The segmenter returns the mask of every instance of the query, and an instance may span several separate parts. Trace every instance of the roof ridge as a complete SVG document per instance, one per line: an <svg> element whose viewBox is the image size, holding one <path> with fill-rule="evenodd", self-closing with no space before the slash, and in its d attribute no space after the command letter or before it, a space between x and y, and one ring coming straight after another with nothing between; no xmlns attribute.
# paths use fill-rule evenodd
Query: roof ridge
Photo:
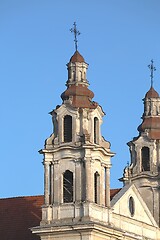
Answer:
<svg viewBox="0 0 160 240"><path fill-rule="evenodd" d="M42 194L40 195L34 195L22 196L8 197L6 197L0 198L0 200L2 200L5 199L3 200L8 199L12 199L21 198L25 198L38 197L44 197L44 195Z"/></svg>

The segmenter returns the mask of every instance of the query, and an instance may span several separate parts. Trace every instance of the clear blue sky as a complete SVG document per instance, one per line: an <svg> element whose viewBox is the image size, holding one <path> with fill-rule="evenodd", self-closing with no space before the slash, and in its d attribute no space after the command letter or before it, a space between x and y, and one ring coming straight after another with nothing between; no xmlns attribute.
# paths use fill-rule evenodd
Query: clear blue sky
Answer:
<svg viewBox="0 0 160 240"><path fill-rule="evenodd" d="M65 83L67 79L67 73L66 64L74 52L73 35L68 31L76 20L78 29L82 33L79 37L79 51L89 64L88 77L90 88L95 94L95 99L102 107L106 114L102 128L102 135L111 142L111 150L117 154L112 160L111 183L112 188L122 187L118 180L123 175L123 170L130 158L126 143L138 135L137 128L140 123L143 110L142 99L150 87L149 70L147 66L153 57L157 69L155 73L154 84L155 89L160 92L160 0L83 0L79 1L71 0L0 0L0 79L1 83L0 92L0 107L1 115L0 119L1 159L0 190L0 197L8 197L24 195L37 195L43 193L43 157L37 152L44 146L44 141L52 132L52 122L49 113L57 104L61 104L60 94L65 90Z"/></svg>

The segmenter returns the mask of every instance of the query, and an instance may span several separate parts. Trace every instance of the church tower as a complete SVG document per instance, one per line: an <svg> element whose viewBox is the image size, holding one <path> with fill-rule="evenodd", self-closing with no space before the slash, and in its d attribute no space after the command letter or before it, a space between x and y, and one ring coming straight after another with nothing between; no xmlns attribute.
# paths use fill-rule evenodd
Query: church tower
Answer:
<svg viewBox="0 0 160 240"><path fill-rule="evenodd" d="M159 211L159 163L160 141L160 98L157 92L151 87L144 99L145 108L143 116L143 121L139 128L139 136L135 138L129 143L131 154L131 166L125 169L123 180L125 186L121 189L110 189L110 177L111 159L114 155L110 149L110 143L103 138L101 134L101 125L103 121L104 112L101 106L93 100L94 94L89 88L89 83L87 79L87 73L88 65L81 54L77 51L77 36L78 32L74 23L75 45L75 52L67 65L68 77L66 84L66 90L61 94L62 104L57 106L51 113L53 125L53 132L50 137L46 139L44 147L40 152L43 156L44 174L44 203L42 207L42 216L40 225L31 228L32 233L37 235L43 240L120 240L160 239L160 232L157 224Z"/></svg>
<svg viewBox="0 0 160 240"><path fill-rule="evenodd" d="M68 73L68 79L66 83L66 90L61 94L62 104L57 106L51 113L54 130L50 137L46 140L44 148L40 152L44 157L44 204L42 207L42 219L39 227L33 228L33 232L39 235L41 239L53 239L53 240L65 238L66 239L80 239L80 236L84 235L86 239L90 239L91 234L97 235L102 226L110 225L111 218L110 197L110 177L111 157L115 155L110 151L110 143L103 138L101 134L101 126L104 113L101 106L97 103L93 101L94 93L88 88L89 84L87 77L87 73L88 65L77 49L67 65ZM95 237L93 239L100 239Z"/></svg>
<svg viewBox="0 0 160 240"><path fill-rule="evenodd" d="M153 87L153 69L154 71L153 60L150 66L151 72L151 87L145 96L144 100L144 112L142 118L143 120L139 127L138 126L139 136L134 138L128 144L130 149L131 159L131 165L125 168L124 175L122 179L125 185L130 183L134 183L137 187L141 195L146 203L157 223L160 224L160 192L159 188L160 182L160 98L158 94Z"/></svg>

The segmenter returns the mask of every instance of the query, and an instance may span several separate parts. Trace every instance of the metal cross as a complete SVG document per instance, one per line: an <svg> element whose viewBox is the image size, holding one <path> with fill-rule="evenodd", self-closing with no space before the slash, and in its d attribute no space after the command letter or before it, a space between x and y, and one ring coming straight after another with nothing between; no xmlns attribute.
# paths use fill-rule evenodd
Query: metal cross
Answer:
<svg viewBox="0 0 160 240"><path fill-rule="evenodd" d="M156 69L153 64L154 63L152 59L151 61L151 64L148 65L149 68L151 73L150 75L151 81L151 88L153 85L153 76L154 78L153 74L155 70L156 72Z"/></svg>
<svg viewBox="0 0 160 240"><path fill-rule="evenodd" d="M69 31L74 33L74 38L75 46L76 52L78 47L77 42L78 44L77 36L80 35L80 32L77 30L76 23L75 21L73 25L74 27L70 29L71 30Z"/></svg>

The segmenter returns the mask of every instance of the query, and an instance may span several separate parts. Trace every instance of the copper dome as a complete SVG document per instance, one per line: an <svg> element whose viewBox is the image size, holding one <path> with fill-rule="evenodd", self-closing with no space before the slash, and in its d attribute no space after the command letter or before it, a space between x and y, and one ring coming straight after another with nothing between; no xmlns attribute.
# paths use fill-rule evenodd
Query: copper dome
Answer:
<svg viewBox="0 0 160 240"><path fill-rule="evenodd" d="M94 96L94 93L85 86L81 85L75 86L77 85L72 85L64 91L61 95L61 97L63 101L69 98L70 97L72 97L72 106L75 107L93 108L95 108L97 107L97 103L96 103L91 100Z"/></svg>

